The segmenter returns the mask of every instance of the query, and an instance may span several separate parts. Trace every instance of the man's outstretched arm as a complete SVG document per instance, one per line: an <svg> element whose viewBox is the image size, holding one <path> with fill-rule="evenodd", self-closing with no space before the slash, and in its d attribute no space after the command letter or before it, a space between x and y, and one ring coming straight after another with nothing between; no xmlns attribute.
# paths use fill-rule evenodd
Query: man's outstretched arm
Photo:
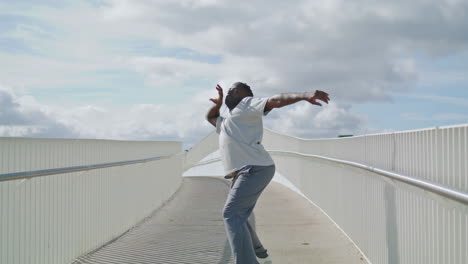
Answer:
<svg viewBox="0 0 468 264"><path fill-rule="evenodd" d="M307 101L312 104L320 106L323 105L316 100L322 101L328 104L330 100L328 94L322 91L318 90L314 92L294 93L286 93L273 96L269 98L266 104L264 112L268 112L274 108L278 108L298 102L303 100Z"/></svg>
<svg viewBox="0 0 468 264"><path fill-rule="evenodd" d="M209 121L212 125L216 127L216 121L217 119L220 115L219 111L222 105L223 99L223 91L220 85L218 84L216 88L218 92L218 98L213 98L209 100L216 104L209 110L206 116L207 121Z"/></svg>

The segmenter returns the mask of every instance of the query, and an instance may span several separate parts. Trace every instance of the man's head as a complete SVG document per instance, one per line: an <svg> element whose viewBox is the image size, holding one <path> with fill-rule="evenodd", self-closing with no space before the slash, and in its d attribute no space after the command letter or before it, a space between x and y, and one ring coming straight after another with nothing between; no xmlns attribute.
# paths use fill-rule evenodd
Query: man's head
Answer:
<svg viewBox="0 0 468 264"><path fill-rule="evenodd" d="M250 87L246 84L241 82L235 82L228 91L227 95L225 99L225 102L227 106L230 110L234 109L241 100L246 97L253 97L253 94Z"/></svg>

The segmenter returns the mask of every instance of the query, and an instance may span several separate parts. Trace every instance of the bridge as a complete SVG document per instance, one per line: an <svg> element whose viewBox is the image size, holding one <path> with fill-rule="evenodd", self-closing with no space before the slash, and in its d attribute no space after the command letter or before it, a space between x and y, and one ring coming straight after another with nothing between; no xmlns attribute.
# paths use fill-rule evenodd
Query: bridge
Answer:
<svg viewBox="0 0 468 264"><path fill-rule="evenodd" d="M211 133L187 151L182 151L182 142L63 139L0 138L0 264L121 263L232 263L232 258L225 234L221 213L230 185L221 175L217 135ZM302 139L265 130L263 143L276 162L277 173L259 200L250 221L275 263L291 263L456 264L468 264L468 125L455 126L331 139Z"/></svg>

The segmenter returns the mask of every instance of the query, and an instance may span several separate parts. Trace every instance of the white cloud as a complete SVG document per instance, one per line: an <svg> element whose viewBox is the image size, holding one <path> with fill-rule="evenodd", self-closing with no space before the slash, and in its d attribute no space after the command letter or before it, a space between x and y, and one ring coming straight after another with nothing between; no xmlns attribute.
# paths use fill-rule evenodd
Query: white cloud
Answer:
<svg viewBox="0 0 468 264"><path fill-rule="evenodd" d="M461 10L468 10L468 5L462 1L419 1L408 3L396 0L379 3L367 0L351 1L336 0L324 2L300 1L293 5L285 2L257 1L180 1L141 1L134 4L141 11L125 16L125 23L138 25L142 28L151 28L159 33L158 37L164 45L188 47L201 52L222 54L225 60L212 73L216 78L220 74L228 79L236 78L253 84L261 94L281 91L313 89L317 87L329 91L335 99L349 103L389 100L393 92L407 91L418 79L418 66L410 56L419 53L435 56L458 52L465 49L468 39L463 38L467 23ZM108 9L102 8L103 14L129 5L128 1L109 1ZM121 21L115 17L115 23ZM180 72L184 74L182 66Z"/></svg>
<svg viewBox="0 0 468 264"><path fill-rule="evenodd" d="M416 52L433 55L452 53L466 49L468 40L464 34L467 23L463 11L468 9L465 1L414 1L410 3L397 0L384 2L377 2L368 0L352 1L337 0L322 2L302 0L296 3L263 1L218 1L212 0L146 1L106 0L99 6L82 4L72 9L40 8L38 12L30 11L25 13L61 27L53 36L48 48L61 58L72 59L76 62L95 66L87 69L104 68L113 68L116 63L114 55L109 52L109 44L101 41L118 37L131 39L140 37L161 42L165 46L188 48L199 52L222 55L225 59L209 76L215 81L220 73L229 79L234 78L257 84L258 89L266 91L280 91L313 89L319 87L332 93L333 97L350 103L389 99L391 92L407 90L409 86L418 80L418 67L409 57ZM172 82L171 78L199 75L205 76L207 72L198 70L190 65L190 61L181 61L176 71L170 70L165 77L161 67L151 68L155 73L145 75L149 84L162 85ZM145 67L147 58L130 57L117 66L133 71ZM76 68L71 63L57 70L73 72ZM34 69L22 71L30 76L34 74ZM134 67L135 61L142 62L142 66ZM77 76L65 75L70 79L77 80ZM57 72L56 67L52 66L49 72ZM53 82L52 76L45 75L47 80ZM36 74L44 77L43 69ZM19 73L15 78L21 81ZM36 60L32 65L40 65ZM17 85L12 79L10 84Z"/></svg>
<svg viewBox="0 0 468 264"><path fill-rule="evenodd" d="M87 83L97 83L96 77L84 77L87 73L105 70L117 70L142 73L146 85L162 92L166 86L183 84L197 78L212 81L219 80L226 89L234 81L242 80L251 85L256 96L269 96L277 93L320 89L329 92L334 103L320 110L304 103L274 111L265 124L276 130L305 137L324 137L347 133L356 134L367 126L365 117L352 111L352 104L373 101L391 100L392 94L403 93L419 81L420 67L414 58L415 54L434 57L456 54L467 50L468 38L466 34L468 3L464 1L443 0L409 1L396 0L381 2L366 0L297 1L294 5L286 1L234 1L198 0L156 1L102 0L99 5L77 4L72 8L41 7L14 11L20 15L29 16L54 26L50 29L36 25L22 24L11 36L23 40L44 54L40 56L0 53L0 81L27 91L45 88L58 88L69 85L75 86L85 79ZM214 95L212 89L206 91L197 86L196 96L190 99L181 95L189 103L135 105L126 109L96 105L69 107L42 104L10 92L2 92L3 100L10 103L10 111L2 103L2 134L70 136L129 139L185 139L189 142L211 129L204 119L205 112L209 106L208 98ZM112 39L140 39L159 42L163 47L182 47L196 52L223 56L220 64L212 64L185 59L144 55L116 54ZM462 72L459 80L467 81ZM429 99L446 100L450 99L439 97ZM464 101L449 100L465 105Z"/></svg>
<svg viewBox="0 0 468 264"><path fill-rule="evenodd" d="M367 130L367 118L352 111L351 106L347 105L340 105L332 102L320 108L304 102L281 109L274 109L271 113L271 119L266 119L265 125L273 130L304 138L322 138L335 137L341 134L351 134L355 135L360 134Z"/></svg>
<svg viewBox="0 0 468 264"><path fill-rule="evenodd" d="M112 107L104 109L89 106L66 110L60 116L61 119L68 120L67 125L73 128L80 133L80 137L91 138L100 138L130 140L172 140L183 141L187 145L193 144L213 129L205 120L205 116L206 108L197 103L168 105L145 104L133 105L129 109Z"/></svg>
<svg viewBox="0 0 468 264"><path fill-rule="evenodd" d="M37 104L33 98L21 97L16 96L10 89L0 86L0 136L14 136L45 137L58 137L62 138L67 137L76 137L78 134L59 120L57 120L49 107L43 105Z"/></svg>
<svg viewBox="0 0 468 264"><path fill-rule="evenodd" d="M91 138L133 140L174 140L183 141L187 145L193 144L213 129L205 119L206 111L211 104L207 98L205 102L194 100L187 104L169 105L143 104L135 105L130 108L106 107L88 105L72 107L58 104L48 105L37 102L33 97L18 96L10 89L0 86L0 136L27 137L76 138Z"/></svg>
<svg viewBox="0 0 468 264"><path fill-rule="evenodd" d="M146 84L149 86L161 87L166 85L181 84L193 78L202 77L216 76L218 71L215 65L211 64L191 61L172 58L144 57L132 58L130 63L131 63L136 71L142 73L146 76Z"/></svg>
<svg viewBox="0 0 468 264"><path fill-rule="evenodd" d="M205 119L206 112L213 104L207 99L216 95L214 89L205 91L185 104L166 105L162 104L137 104L129 108L107 107L88 105L77 106L51 105L45 105L30 97L16 95L9 89L2 87L0 91L0 136L32 137L91 138L131 140L173 140L184 141L186 147L195 143L214 129ZM274 130L305 138L322 137L334 137L340 134L357 134L365 128L367 119L352 112L350 106L333 104L320 108L304 102L296 105L274 110L265 119L265 126ZM226 114L225 107L221 111L222 115Z"/></svg>

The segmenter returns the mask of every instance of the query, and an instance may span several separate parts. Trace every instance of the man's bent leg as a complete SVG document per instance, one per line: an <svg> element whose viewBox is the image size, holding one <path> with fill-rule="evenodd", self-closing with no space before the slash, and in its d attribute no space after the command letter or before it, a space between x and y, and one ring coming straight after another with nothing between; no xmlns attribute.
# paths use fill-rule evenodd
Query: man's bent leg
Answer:
<svg viewBox="0 0 468 264"><path fill-rule="evenodd" d="M252 219L250 217L246 223L249 230L254 250L257 257L261 257L263 258L267 256L267 250L264 248L257 235L254 227L250 220Z"/></svg>
<svg viewBox="0 0 468 264"><path fill-rule="evenodd" d="M267 251L263 246L256 233L254 220L252 219L253 215L249 216L249 217L247 221L247 226L249 230L251 237L253 246L255 253L258 257L264 258L264 257L268 256ZM233 178L230 188L232 188L234 185L237 178L237 171ZM262 165L260 168L263 167ZM274 170L273 173L274 175Z"/></svg>
<svg viewBox="0 0 468 264"><path fill-rule="evenodd" d="M263 245L259 239L256 233L254 220L252 219L253 215L251 214L248 218L247 222L247 226L249 230L252 242L252 244L256 254L258 255L259 254L262 256L266 254L267 250L265 249L264 249ZM231 188L233 187L237 178L238 177L234 177L231 184Z"/></svg>
<svg viewBox="0 0 468 264"><path fill-rule="evenodd" d="M248 217L250 216L259 197L262 192L271 180L274 174L274 166L247 166L239 171L229 193L223 212L225 227L228 238L235 260L235 264L258 264L252 242L252 237L247 222Z"/></svg>

